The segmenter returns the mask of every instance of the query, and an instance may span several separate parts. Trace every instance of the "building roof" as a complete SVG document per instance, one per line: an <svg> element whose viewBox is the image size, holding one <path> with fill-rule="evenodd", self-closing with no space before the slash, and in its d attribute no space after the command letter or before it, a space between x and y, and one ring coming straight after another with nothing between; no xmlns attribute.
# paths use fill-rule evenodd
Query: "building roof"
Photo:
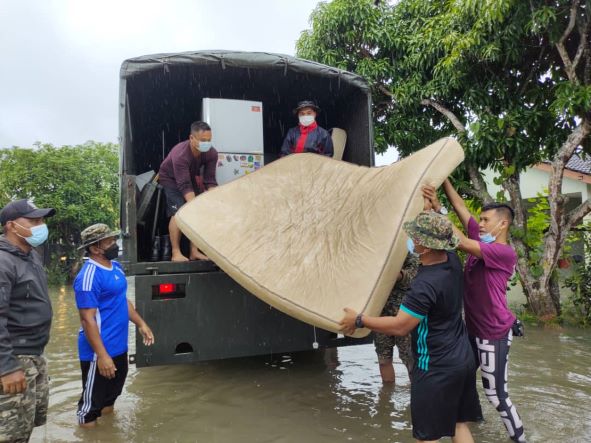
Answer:
<svg viewBox="0 0 591 443"><path fill-rule="evenodd" d="M583 159L578 154L574 154L567 163L565 167L570 170L582 173L587 175L591 175L591 158L587 158Z"/></svg>

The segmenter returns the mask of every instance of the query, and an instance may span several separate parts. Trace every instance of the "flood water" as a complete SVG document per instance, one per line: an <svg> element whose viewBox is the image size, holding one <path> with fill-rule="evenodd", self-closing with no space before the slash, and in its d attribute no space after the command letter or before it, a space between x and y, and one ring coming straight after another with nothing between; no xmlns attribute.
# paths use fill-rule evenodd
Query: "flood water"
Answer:
<svg viewBox="0 0 591 443"><path fill-rule="evenodd" d="M75 410L81 390L80 371L77 358L76 339L79 323L71 288L55 288L51 292L54 309L52 336L46 351L51 376L48 424L35 429L31 442L203 442L214 443L237 442L411 442L410 405L410 384L402 363L396 359L397 384L394 389L382 386L373 345L364 345L338 349L336 359L317 351L312 353L270 356L187 365L136 369L131 365L124 393L116 404L116 414L99 419L97 429L85 430L77 428ZM573 329L557 331L528 327L525 338L514 339L510 359L510 394L523 420L529 442L591 442L591 331ZM497 412L489 405L480 389L485 422L471 427L476 442L493 443L509 441Z"/></svg>

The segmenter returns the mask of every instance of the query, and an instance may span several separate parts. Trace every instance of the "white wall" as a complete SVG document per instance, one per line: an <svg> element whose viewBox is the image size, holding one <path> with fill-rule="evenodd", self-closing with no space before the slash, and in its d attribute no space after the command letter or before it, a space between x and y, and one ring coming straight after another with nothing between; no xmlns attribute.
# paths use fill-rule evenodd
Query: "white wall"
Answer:
<svg viewBox="0 0 591 443"><path fill-rule="evenodd" d="M521 174L520 185L523 198L531 198L536 197L538 192L544 194L544 190L548 188L549 173L535 168L531 168ZM577 193L581 193L582 202L590 197L591 193L591 187L584 182L565 177L563 181L563 186L562 191L564 194ZM494 197L501 188L492 181L496 174L492 170L486 169L483 174L490 194Z"/></svg>

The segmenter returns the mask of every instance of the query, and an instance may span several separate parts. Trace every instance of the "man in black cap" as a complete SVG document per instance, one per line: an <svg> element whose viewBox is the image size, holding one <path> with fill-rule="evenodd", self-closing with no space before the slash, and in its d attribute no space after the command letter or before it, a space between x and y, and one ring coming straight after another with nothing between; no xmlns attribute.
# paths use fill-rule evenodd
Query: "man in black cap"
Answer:
<svg viewBox="0 0 591 443"><path fill-rule="evenodd" d="M298 116L299 123L297 127L290 128L285 138L281 148L280 157L295 153L301 153L306 152L320 154L330 157L333 157L333 145L331 136L327 130L317 125L316 121L316 117L320 110L318 106L312 101L306 100L298 103L298 106L294 110L294 114Z"/></svg>
<svg viewBox="0 0 591 443"><path fill-rule="evenodd" d="M34 249L46 241L48 236L48 230L43 218L54 216L55 210L51 208L38 208L29 201L23 199L8 203L0 212L0 223L4 231L0 238L0 418L0 441L23 442L28 441L34 427L45 424L48 402L48 389L47 366L43 353L49 337L52 315L52 309L48 293L47 278L40 256Z"/></svg>

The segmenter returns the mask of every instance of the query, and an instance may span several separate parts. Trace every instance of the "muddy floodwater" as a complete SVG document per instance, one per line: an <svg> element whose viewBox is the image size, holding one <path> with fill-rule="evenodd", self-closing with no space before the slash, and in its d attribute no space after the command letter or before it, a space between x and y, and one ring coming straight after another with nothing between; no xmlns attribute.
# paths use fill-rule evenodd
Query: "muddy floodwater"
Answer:
<svg viewBox="0 0 591 443"><path fill-rule="evenodd" d="M79 322L72 291L68 288L54 288L51 292L54 310L54 318L51 340L46 350L51 378L48 424L35 429L31 442L205 442L210 443L247 442L411 442L410 403L410 384L402 363L397 358L395 365L397 380L395 388L382 386L373 345L364 345L338 349L335 356L319 351L301 354L278 355L186 365L137 369L131 365L124 392L117 402L115 414L100 419L97 428L90 430L77 429L75 411L81 388L79 363L77 359L76 338ZM523 420L529 442L591 442L591 331L574 329L550 330L528 327L525 338L514 338L510 356L510 394ZM489 405L479 387L485 422L472 427L476 442L493 443L509 441L497 412Z"/></svg>

